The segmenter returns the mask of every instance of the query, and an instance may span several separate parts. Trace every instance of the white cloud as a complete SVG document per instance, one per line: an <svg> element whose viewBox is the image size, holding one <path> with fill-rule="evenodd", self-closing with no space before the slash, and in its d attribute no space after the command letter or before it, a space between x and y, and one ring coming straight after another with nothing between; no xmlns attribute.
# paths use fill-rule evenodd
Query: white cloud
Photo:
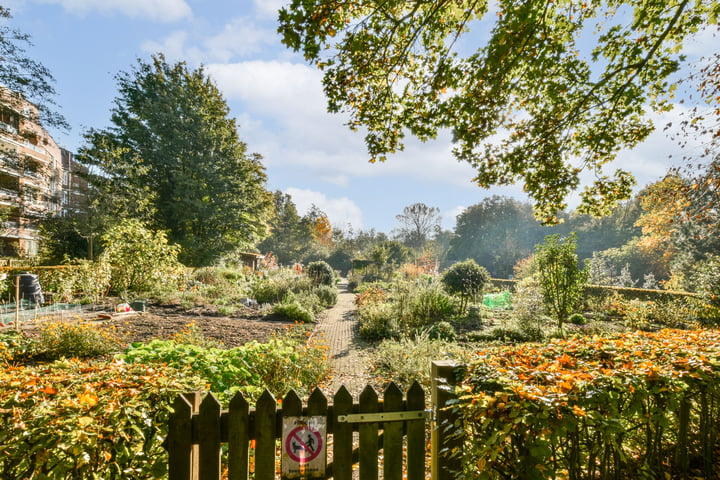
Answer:
<svg viewBox="0 0 720 480"><path fill-rule="evenodd" d="M197 64L201 63L201 54L196 48L187 48L186 44L188 40L188 33L184 31L176 31L168 35L162 42L146 41L141 46L142 50L151 54L162 53L169 62L186 61L192 64Z"/></svg>
<svg viewBox="0 0 720 480"><path fill-rule="evenodd" d="M222 62L227 62L231 60L236 56L244 57L261 52L265 46L270 45L277 41L276 35L275 31L265 28L259 26L250 19L246 18L238 18L230 23L226 24L223 30L218 34L210 38L204 42L206 48L208 57Z"/></svg>
<svg viewBox="0 0 720 480"><path fill-rule="evenodd" d="M270 19L277 19L278 15L278 10L284 6L290 4L289 0L253 0L253 3L258 14L262 17Z"/></svg>
<svg viewBox="0 0 720 480"><path fill-rule="evenodd" d="M119 13L134 18L144 18L156 21L167 22L178 21L192 16L192 12L188 4L183 0L34 0L40 3L60 4L65 10L76 14L83 15L93 11L109 14Z"/></svg>
<svg viewBox="0 0 720 480"><path fill-rule="evenodd" d="M361 209L351 200L347 197L337 198L329 198L325 194L315 191L290 187L284 192L290 195L300 215L305 215L312 205L315 205L323 211L328 217L333 227L345 228L348 224L352 225L355 230L359 230L363 228L363 217Z"/></svg>

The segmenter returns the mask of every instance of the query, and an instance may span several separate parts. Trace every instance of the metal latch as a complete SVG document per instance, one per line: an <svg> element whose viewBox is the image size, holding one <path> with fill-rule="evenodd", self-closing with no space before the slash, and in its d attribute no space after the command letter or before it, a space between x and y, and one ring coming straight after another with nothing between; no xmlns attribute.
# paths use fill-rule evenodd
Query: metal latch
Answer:
<svg viewBox="0 0 720 480"><path fill-rule="evenodd" d="M417 411L405 411L391 412L369 413L339 415L337 419L338 423L369 423L384 422L407 421L423 419L430 420L432 419L432 410L419 410Z"/></svg>

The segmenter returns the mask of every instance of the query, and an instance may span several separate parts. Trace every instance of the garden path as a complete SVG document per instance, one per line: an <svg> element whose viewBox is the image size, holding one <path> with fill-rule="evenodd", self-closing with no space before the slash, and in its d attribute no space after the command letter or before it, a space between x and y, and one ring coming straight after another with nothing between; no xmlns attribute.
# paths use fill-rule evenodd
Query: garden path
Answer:
<svg viewBox="0 0 720 480"><path fill-rule="evenodd" d="M347 290L347 280L343 279L338 285L339 293L336 305L322 315L315 328L315 335L322 335L329 348L328 354L333 370L333 376L323 390L326 395L334 395L343 384L356 400L365 386L372 381L372 377L368 373L370 350L370 346L359 337L357 330L358 321L355 312L354 300L355 295Z"/></svg>

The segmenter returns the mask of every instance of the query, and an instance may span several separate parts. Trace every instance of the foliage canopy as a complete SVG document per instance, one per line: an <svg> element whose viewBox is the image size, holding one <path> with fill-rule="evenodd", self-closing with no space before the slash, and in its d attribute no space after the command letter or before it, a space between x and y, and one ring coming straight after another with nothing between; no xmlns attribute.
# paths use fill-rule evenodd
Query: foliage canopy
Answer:
<svg viewBox="0 0 720 480"><path fill-rule="evenodd" d="M658 111L669 110L668 96L675 88L667 80L680 67L683 40L707 25L715 24L720 5L716 2L681 0L594 0L585 2L533 0L524 2L501 0L491 8L491 1L447 0L295 0L278 15L284 43L323 70L329 110L349 112L351 129L367 128L366 145L373 162L404 148L404 136L409 133L424 141L436 137L441 130L452 130L455 158L471 163L477 172L474 182L483 187L523 182L525 190L535 201L536 215L546 222L554 222L556 211L566 208L565 197L580 186L580 173L588 170L597 180L582 191L582 210L602 214L618 200L630 198L633 176L620 168L610 175L602 169L623 149L633 147L646 138L653 129L646 106Z"/></svg>
<svg viewBox="0 0 720 480"><path fill-rule="evenodd" d="M169 65L160 54L147 63L140 60L134 70L117 75L119 93L112 111L112 126L105 130L91 129L85 136L86 143L78 157L85 165L98 167L103 172L92 179L103 190L110 203L116 206L118 217L136 217L159 229L168 231L170 241L183 247L179 258L185 263L194 266L207 265L225 254L253 244L266 236L265 218L272 208L272 196L264 187L266 177L260 155L247 153L245 144L238 139L236 120L229 117L229 109L219 90L207 76L202 68L191 70L183 63Z"/></svg>

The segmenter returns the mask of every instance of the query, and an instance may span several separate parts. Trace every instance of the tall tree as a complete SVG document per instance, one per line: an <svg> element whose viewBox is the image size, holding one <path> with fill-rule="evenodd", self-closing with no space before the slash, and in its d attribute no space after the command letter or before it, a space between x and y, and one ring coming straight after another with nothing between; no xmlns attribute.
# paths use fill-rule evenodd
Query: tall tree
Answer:
<svg viewBox="0 0 720 480"><path fill-rule="evenodd" d="M156 55L147 63L140 60L133 70L117 74L119 93L112 110L112 126L104 130L91 129L85 136L86 145L81 149L77 159L86 165L99 167L103 173L93 179L118 208L118 215L136 217L149 222L152 227L167 230L171 241L183 247L180 257L183 263L196 266L209 264L225 254L254 244L266 236L265 218L271 213L272 196L265 188L266 175L259 154L247 154L246 144L239 140L236 122L229 115L229 109L219 90L200 67L191 71L183 61L170 66L162 55Z"/></svg>
<svg viewBox="0 0 720 480"><path fill-rule="evenodd" d="M441 221L440 210L436 207L430 207L422 203L415 203L404 208L402 214L396 215L396 218L401 225L398 231L398 238L408 246L417 250L421 250L430 238L432 234L438 234L441 230Z"/></svg>
<svg viewBox="0 0 720 480"><path fill-rule="evenodd" d="M535 245L541 241L549 232L547 227L543 227L534 219L531 205L511 198L494 195L464 210L457 218L454 237L450 241L449 261L461 261L470 258L487 269L495 278L506 278L513 273L513 266L520 260L530 255Z"/></svg>
<svg viewBox="0 0 720 480"><path fill-rule="evenodd" d="M32 45L28 35L10 27L5 21L11 19L11 14L8 8L0 6L0 59L0 109L10 109L18 115L25 116L28 121L46 126L68 128L68 124L62 115L56 110L54 80L50 71L40 63L28 56L26 48ZM24 101L29 101L36 106L38 110L22 108Z"/></svg>
<svg viewBox="0 0 720 480"><path fill-rule="evenodd" d="M603 169L622 149L636 146L654 130L648 112L669 110L668 95L675 89L669 77L679 69L683 40L703 27L717 24L718 2L682 0L620 0L583 2L535 0L499 0L492 10L487 0L294 0L279 12L280 28L284 43L324 71L324 85L330 111L347 111L351 128L366 127L366 144L373 163L402 148L406 131L422 140L435 137L442 129L451 129L456 144L454 156L476 167L474 182L483 187L520 182L535 201L536 216L547 222L556 222L556 212L565 208L567 195L580 186L580 173L587 169L598 178L581 192L583 212L603 213L618 200L629 198L634 180L628 172L619 169L610 175ZM471 53L464 56L458 52L470 46ZM494 142L498 134L507 132L502 141Z"/></svg>
<svg viewBox="0 0 720 480"><path fill-rule="evenodd" d="M313 240L312 231L309 224L303 221L297 212L297 208L293 201L291 196L278 190L274 194L275 215L269 220L270 235L257 246L265 253L272 252L277 256L278 262L286 265L302 261L305 249Z"/></svg>

